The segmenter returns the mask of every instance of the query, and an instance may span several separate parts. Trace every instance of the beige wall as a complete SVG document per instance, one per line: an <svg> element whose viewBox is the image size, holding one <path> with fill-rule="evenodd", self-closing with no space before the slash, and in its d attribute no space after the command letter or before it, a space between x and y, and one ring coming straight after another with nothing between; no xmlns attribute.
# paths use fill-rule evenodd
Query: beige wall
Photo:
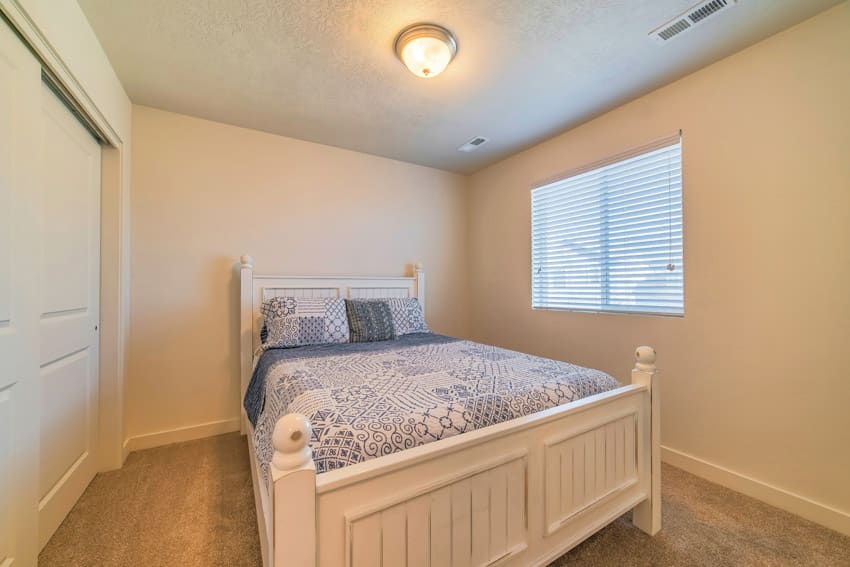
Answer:
<svg viewBox="0 0 850 567"><path fill-rule="evenodd" d="M847 531L850 524L850 302L850 5L846 3L750 48L472 176L470 206L471 321L474 339L597 367L627 380L633 346L645 343L657 347L663 378L663 445L757 480L730 475L724 480L790 508ZM529 188L538 181L670 133L683 129L686 314L684 319L539 311L530 309L530 263ZM782 490L825 504L834 511L781 494ZM723 471L702 466L702 471L723 480ZM770 493L760 482L781 489ZM695 470L703 465L688 459Z"/></svg>
<svg viewBox="0 0 850 567"><path fill-rule="evenodd" d="M216 421L226 428L236 422L239 405L238 328L238 279L233 269L241 254L253 254L257 272L300 274L375 274L402 275L415 261L424 261L427 277L427 320L435 331L466 336L466 179L456 174L137 106L133 108L132 285L132 323L129 353L127 429L131 437Z"/></svg>

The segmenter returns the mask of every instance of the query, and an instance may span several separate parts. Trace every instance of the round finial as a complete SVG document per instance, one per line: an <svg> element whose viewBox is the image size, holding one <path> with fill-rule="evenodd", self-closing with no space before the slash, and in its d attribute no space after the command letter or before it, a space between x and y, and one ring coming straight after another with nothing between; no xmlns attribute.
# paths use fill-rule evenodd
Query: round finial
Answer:
<svg viewBox="0 0 850 567"><path fill-rule="evenodd" d="M272 441L275 452L273 459L274 466L280 470L288 470L302 466L312 459L312 453L308 444L312 434L312 428L310 422L305 416L298 414L288 414L277 421L273 434Z"/></svg>
<svg viewBox="0 0 850 567"><path fill-rule="evenodd" d="M417 272L422 271L424 270L424 266L422 262L417 262L415 265L415 269Z"/></svg>
<svg viewBox="0 0 850 567"><path fill-rule="evenodd" d="M252 268L253 266L253 260L252 256L247 255L243 255L239 258L243 268Z"/></svg>
<svg viewBox="0 0 850 567"><path fill-rule="evenodd" d="M655 370L656 352L652 347L646 346L640 346L635 350L636 366L637 370Z"/></svg>

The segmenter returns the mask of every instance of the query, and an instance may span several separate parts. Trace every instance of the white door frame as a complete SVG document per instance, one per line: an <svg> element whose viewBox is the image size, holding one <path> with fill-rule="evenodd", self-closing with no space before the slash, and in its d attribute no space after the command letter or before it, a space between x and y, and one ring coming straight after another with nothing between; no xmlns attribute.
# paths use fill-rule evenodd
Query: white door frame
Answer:
<svg viewBox="0 0 850 567"><path fill-rule="evenodd" d="M129 140L122 139L118 132L118 125L112 124L93 97L68 66L66 60L40 28L24 4L32 6L34 11L46 9L36 1L0 0L0 11L68 97L103 136L109 146L102 149L101 198L101 243L100 344L99 355L100 377L98 444L99 470L109 470L121 467L127 455L124 430L124 391L126 360L125 348L129 319L129 191L130 187L128 166Z"/></svg>

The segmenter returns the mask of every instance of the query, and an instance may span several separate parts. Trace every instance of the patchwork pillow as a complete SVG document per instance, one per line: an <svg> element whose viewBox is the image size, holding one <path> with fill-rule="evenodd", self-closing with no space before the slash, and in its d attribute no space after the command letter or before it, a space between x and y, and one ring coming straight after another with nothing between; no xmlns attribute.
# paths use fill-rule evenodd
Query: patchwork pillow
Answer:
<svg viewBox="0 0 850 567"><path fill-rule="evenodd" d="M388 304L382 300L346 300L346 306L350 331L350 342L368 342L390 340L396 339L396 334L394 329L392 313Z"/></svg>
<svg viewBox="0 0 850 567"><path fill-rule="evenodd" d="M425 322L424 314L420 302L415 298L390 298L383 300L389 305L392 315L393 323L396 335L400 336L413 333L431 332Z"/></svg>
<svg viewBox="0 0 850 567"><path fill-rule="evenodd" d="M344 343L349 341L349 328L344 299L334 298L275 297L263 303L261 310L264 317L267 338L263 343L263 348L282 348L317 344Z"/></svg>

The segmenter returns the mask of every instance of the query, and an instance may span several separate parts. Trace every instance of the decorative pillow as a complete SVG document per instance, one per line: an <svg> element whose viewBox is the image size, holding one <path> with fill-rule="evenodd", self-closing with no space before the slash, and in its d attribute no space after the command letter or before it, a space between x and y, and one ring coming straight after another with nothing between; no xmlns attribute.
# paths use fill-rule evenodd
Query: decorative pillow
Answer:
<svg viewBox="0 0 850 567"><path fill-rule="evenodd" d="M429 328L427 327L421 305L416 298L390 298L383 300L389 305L392 315L393 323L396 335L400 336L413 333L430 332Z"/></svg>
<svg viewBox="0 0 850 567"><path fill-rule="evenodd" d="M394 329L392 313L388 304L382 300L346 300L346 306L350 331L351 342L370 342L396 339L396 334Z"/></svg>
<svg viewBox="0 0 850 567"><path fill-rule="evenodd" d="M292 347L305 345L349 342L349 329L344 299L336 298L316 298L276 297L265 301L261 309L267 334L266 340L263 344L263 349Z"/></svg>

